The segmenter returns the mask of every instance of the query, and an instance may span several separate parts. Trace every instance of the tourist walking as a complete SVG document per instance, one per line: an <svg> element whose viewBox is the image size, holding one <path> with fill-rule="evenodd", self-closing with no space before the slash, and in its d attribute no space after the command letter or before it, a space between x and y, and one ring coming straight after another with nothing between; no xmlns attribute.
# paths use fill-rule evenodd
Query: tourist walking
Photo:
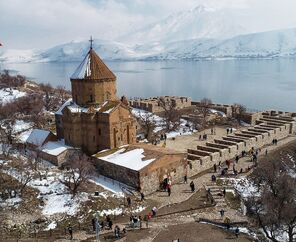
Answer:
<svg viewBox="0 0 296 242"><path fill-rule="evenodd" d="M217 171L217 165L215 164L213 165L214 173L218 172Z"/></svg>
<svg viewBox="0 0 296 242"><path fill-rule="evenodd" d="M152 212L154 218L155 217L157 213L157 208L155 206L152 208Z"/></svg>
<svg viewBox="0 0 296 242"><path fill-rule="evenodd" d="M116 225L114 230L115 238L118 238L116 239L120 238L120 229L118 225Z"/></svg>
<svg viewBox="0 0 296 242"><path fill-rule="evenodd" d="M225 210L221 209L220 212L219 210L221 218L223 218L225 213Z"/></svg>
<svg viewBox="0 0 296 242"><path fill-rule="evenodd" d="M187 175L185 175L184 178L184 183L187 184Z"/></svg>
<svg viewBox="0 0 296 242"><path fill-rule="evenodd" d="M142 203L145 199L145 196L143 192L140 193L141 199Z"/></svg>
<svg viewBox="0 0 296 242"><path fill-rule="evenodd" d="M131 205L131 198L129 197L127 197L127 203L130 208Z"/></svg>
<svg viewBox="0 0 296 242"><path fill-rule="evenodd" d="M226 190L224 186L223 191L223 197L227 196L226 195Z"/></svg>
<svg viewBox="0 0 296 242"><path fill-rule="evenodd" d="M235 235L237 239L239 235L239 231L240 232L238 227L236 227L235 231Z"/></svg>
<svg viewBox="0 0 296 242"><path fill-rule="evenodd" d="M194 192L195 190L195 185L193 181L191 181L190 184L191 192Z"/></svg>
<svg viewBox="0 0 296 242"><path fill-rule="evenodd" d="M168 191L168 196L172 195L171 194L171 187L168 183L167 193Z"/></svg>
<svg viewBox="0 0 296 242"><path fill-rule="evenodd" d="M110 219L108 223L109 229L112 230L113 224L112 220Z"/></svg>
<svg viewBox="0 0 296 242"><path fill-rule="evenodd" d="M237 154L235 158L236 162L237 164L239 160L239 156Z"/></svg>
<svg viewBox="0 0 296 242"><path fill-rule="evenodd" d="M94 233L96 230L96 219L94 218L92 218L92 226Z"/></svg>
<svg viewBox="0 0 296 242"><path fill-rule="evenodd" d="M227 127L226 132L227 130L227 136L229 133L229 129Z"/></svg>
<svg viewBox="0 0 296 242"><path fill-rule="evenodd" d="M74 239L73 238L73 229L70 223L68 225L68 231L70 236L70 240Z"/></svg>

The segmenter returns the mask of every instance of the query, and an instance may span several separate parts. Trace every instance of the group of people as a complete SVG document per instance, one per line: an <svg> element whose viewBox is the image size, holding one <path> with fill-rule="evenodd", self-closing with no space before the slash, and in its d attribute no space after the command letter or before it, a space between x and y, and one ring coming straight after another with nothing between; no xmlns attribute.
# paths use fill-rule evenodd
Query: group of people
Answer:
<svg viewBox="0 0 296 242"><path fill-rule="evenodd" d="M116 239L118 239L122 237L122 235L126 234L126 228L123 228L121 232L121 230L119 226L117 224L114 229L114 234Z"/></svg>
<svg viewBox="0 0 296 242"><path fill-rule="evenodd" d="M233 128L228 128L226 129L227 135L231 133L233 133Z"/></svg>
<svg viewBox="0 0 296 242"><path fill-rule="evenodd" d="M202 134L204 135L199 135L199 139L200 141L203 140L207 140L207 134Z"/></svg>
<svg viewBox="0 0 296 242"><path fill-rule="evenodd" d="M130 218L130 224L132 228L138 227L141 228L142 226L142 217L140 216L135 215L131 215Z"/></svg>
<svg viewBox="0 0 296 242"><path fill-rule="evenodd" d="M278 141L277 139L273 139L272 142L273 145L277 145Z"/></svg>
<svg viewBox="0 0 296 242"><path fill-rule="evenodd" d="M172 184L171 179L167 178L165 178L161 185L163 191L166 191L168 194L169 197L171 194L171 190Z"/></svg>

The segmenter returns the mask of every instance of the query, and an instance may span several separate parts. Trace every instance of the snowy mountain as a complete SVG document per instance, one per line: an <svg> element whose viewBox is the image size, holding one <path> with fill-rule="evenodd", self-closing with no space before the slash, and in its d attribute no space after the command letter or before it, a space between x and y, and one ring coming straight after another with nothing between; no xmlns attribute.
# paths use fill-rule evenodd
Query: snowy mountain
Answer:
<svg viewBox="0 0 296 242"><path fill-rule="evenodd" d="M206 59L229 58L264 58L287 57L296 57L296 28L285 30L264 32L262 33L250 34L237 36L226 40L192 40L167 44L161 53L149 57L152 59Z"/></svg>
<svg viewBox="0 0 296 242"><path fill-rule="evenodd" d="M242 20L244 16L236 11L229 9L220 9L218 10L201 6L195 8L188 11L182 11L169 16L158 22L147 26L139 30L118 38L118 41L133 44L145 44L158 42L167 43L174 41L180 41L192 39L226 39L241 34L249 33L246 27L240 24L241 21L237 21L238 19Z"/></svg>
<svg viewBox="0 0 296 242"><path fill-rule="evenodd" d="M296 28L289 29L233 36L228 38L219 38L218 31L207 34L204 36L216 36L216 38L201 38L202 34L197 38L179 40L171 39L165 36L170 36L169 32L159 36L163 41L150 41L140 44L128 44L121 42L101 40L94 40L93 47L96 51L103 59L112 60L158 60L181 59L191 59L195 60L202 59L233 58L264 58L287 57L296 57ZM28 50L24 51L10 50L0 53L0 62L58 62L81 61L89 47L89 41L82 41L80 42L72 42L56 46L47 50ZM195 9L194 11L205 11L207 10ZM151 36L155 35L152 30ZM140 35L136 33L135 36L139 37ZM224 37L229 34L225 33Z"/></svg>

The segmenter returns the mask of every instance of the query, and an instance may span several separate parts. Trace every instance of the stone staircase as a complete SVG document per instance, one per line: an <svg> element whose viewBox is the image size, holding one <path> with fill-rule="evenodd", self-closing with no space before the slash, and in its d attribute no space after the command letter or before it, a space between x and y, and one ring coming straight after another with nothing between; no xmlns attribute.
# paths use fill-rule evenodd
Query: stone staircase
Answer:
<svg viewBox="0 0 296 242"><path fill-rule="evenodd" d="M207 183L205 186L206 190L210 189L210 193L216 204L216 207L220 207L222 208L227 206L227 204L223 195L223 189L235 189L231 186L221 186L217 185L214 183Z"/></svg>

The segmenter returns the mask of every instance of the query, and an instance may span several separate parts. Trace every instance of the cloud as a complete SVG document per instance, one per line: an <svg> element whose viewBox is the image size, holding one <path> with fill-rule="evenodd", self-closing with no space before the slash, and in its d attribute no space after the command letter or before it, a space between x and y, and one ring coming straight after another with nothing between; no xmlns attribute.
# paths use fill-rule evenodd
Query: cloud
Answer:
<svg viewBox="0 0 296 242"><path fill-rule="evenodd" d="M144 16L135 13L130 15L127 6L116 1L103 1L99 3L91 3L87 1L77 0L61 0L57 1L45 0L12 0L8 1L0 1L0 27L1 31L0 36L1 40L10 48L36 47L37 48L64 42L75 39L87 38L91 35L101 39L111 39L122 34L131 29L135 24L144 22Z"/></svg>
<svg viewBox="0 0 296 242"><path fill-rule="evenodd" d="M296 6L296 0L184 0L11 0L7 1L0 1L0 42L4 42L6 48L47 48L57 44L79 39L85 39L92 35L96 38L105 39L114 39L119 36L127 33L163 18L174 12L191 9L201 4L213 8L231 8L243 13L247 18L244 18L245 24L255 31L275 29L291 27L296 27L296 17L294 13Z"/></svg>

